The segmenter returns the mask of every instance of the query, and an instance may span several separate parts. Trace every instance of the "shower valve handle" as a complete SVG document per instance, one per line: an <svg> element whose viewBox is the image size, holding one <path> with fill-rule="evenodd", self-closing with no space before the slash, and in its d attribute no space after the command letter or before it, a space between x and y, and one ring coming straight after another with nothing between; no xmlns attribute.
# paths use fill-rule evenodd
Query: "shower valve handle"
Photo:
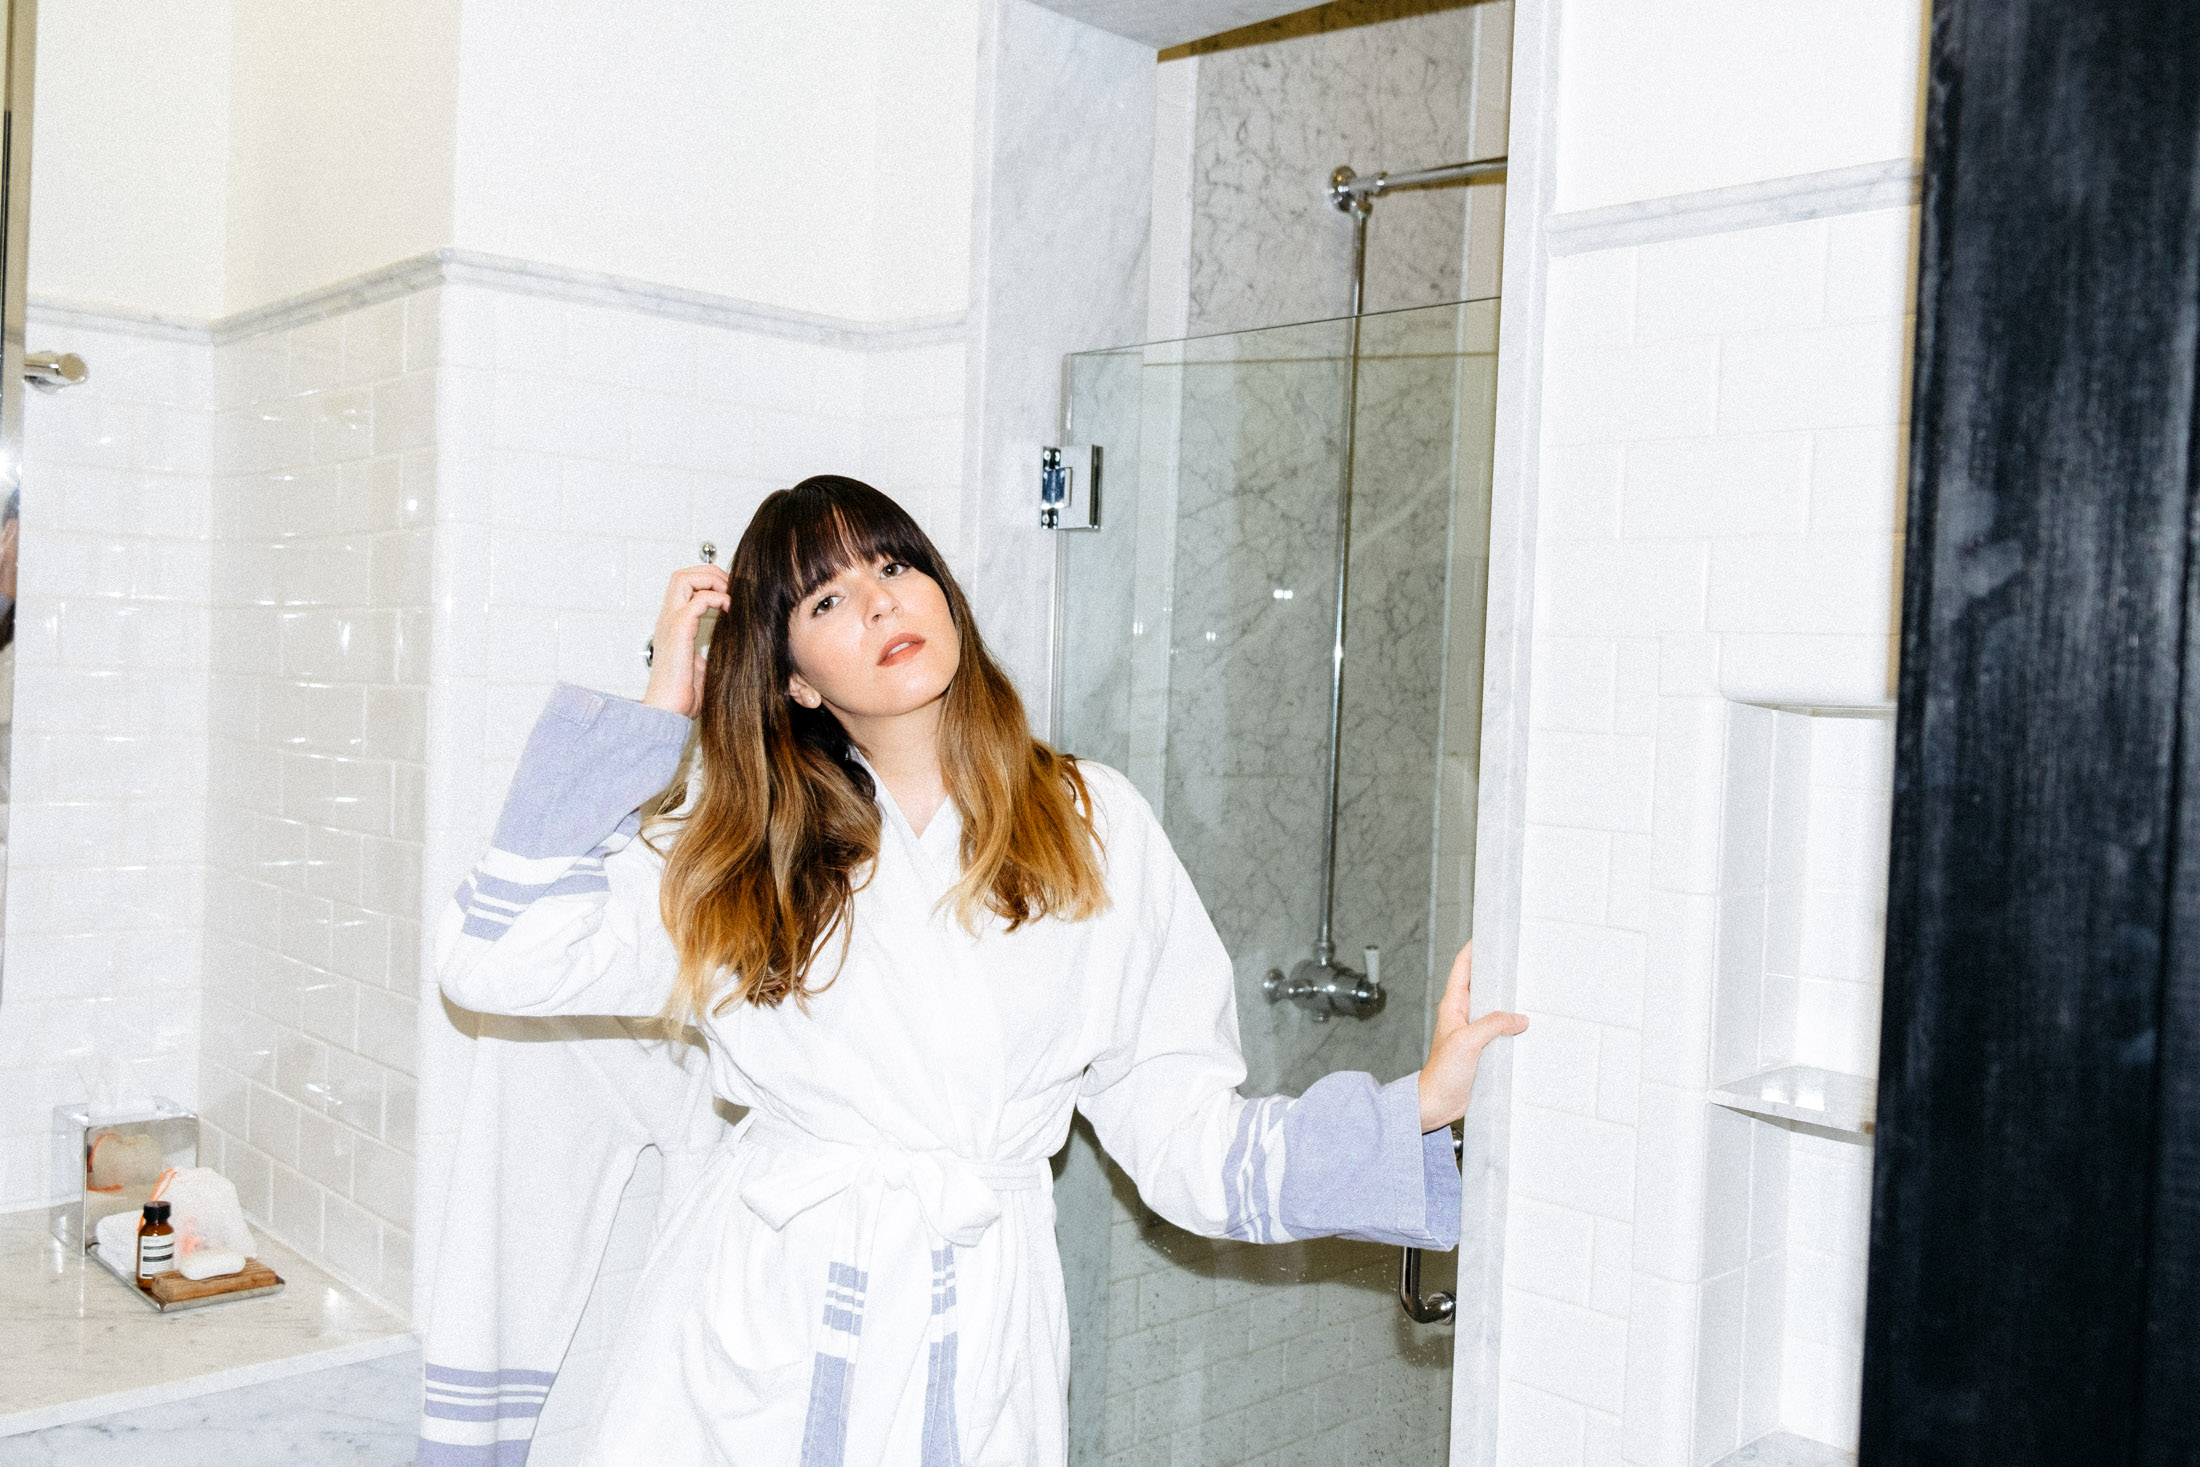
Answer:
<svg viewBox="0 0 2200 1467"><path fill-rule="evenodd" d="M1312 1011L1315 1022L1324 1022L1333 1013L1367 1018L1380 1010L1387 996L1379 982L1369 975L1339 963L1308 959L1296 965L1288 976L1280 969L1271 969L1261 985L1270 1003L1289 1001Z"/></svg>

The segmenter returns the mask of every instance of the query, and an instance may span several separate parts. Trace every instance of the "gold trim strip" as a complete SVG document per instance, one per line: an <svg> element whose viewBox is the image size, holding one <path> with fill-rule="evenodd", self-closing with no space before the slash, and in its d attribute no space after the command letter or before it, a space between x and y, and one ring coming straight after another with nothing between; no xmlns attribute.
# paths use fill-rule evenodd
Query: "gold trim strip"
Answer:
<svg viewBox="0 0 2200 1467"><path fill-rule="evenodd" d="M1333 0L1327 3L1161 50L1156 61L1163 62L1354 28L1465 7L1486 0Z"/></svg>

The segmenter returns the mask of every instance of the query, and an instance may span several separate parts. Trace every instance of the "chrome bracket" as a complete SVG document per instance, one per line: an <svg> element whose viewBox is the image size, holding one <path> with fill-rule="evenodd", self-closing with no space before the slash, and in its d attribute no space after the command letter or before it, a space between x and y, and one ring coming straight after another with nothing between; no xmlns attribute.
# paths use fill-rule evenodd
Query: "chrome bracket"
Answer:
<svg viewBox="0 0 2200 1467"><path fill-rule="evenodd" d="M1373 195L1381 191L1386 175L1379 173L1370 183L1354 186L1358 181L1358 174L1348 166L1340 166L1333 171L1325 191L1333 207L1339 211L1363 218L1372 212Z"/></svg>
<svg viewBox="0 0 2200 1467"><path fill-rule="evenodd" d="M1039 524L1042 529L1069 531L1097 530L1101 527L1100 506L1102 450L1098 445L1042 446L1039 483Z"/></svg>

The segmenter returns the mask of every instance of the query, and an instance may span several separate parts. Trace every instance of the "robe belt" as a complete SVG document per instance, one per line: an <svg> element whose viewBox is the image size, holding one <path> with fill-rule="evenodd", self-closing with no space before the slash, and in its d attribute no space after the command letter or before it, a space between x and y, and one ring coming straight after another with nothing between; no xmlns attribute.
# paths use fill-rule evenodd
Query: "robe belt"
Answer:
<svg viewBox="0 0 2200 1467"><path fill-rule="evenodd" d="M980 1162L944 1149L911 1149L890 1141L858 1144L822 1140L779 1118L758 1113L739 1128L737 1144L759 1153L744 1172L738 1195L774 1230L782 1229L793 1217L850 1189L859 1187L873 1202L887 1190L902 1189L912 1193L935 1240L972 1247L1001 1214L1000 1192L1046 1188L1052 1180L1047 1160Z"/></svg>
<svg viewBox="0 0 2200 1467"><path fill-rule="evenodd" d="M954 1250L974 1245L1001 1215L1000 1192L1050 1187L1052 1174L1046 1160L983 1163L943 1149L911 1149L886 1140L863 1144L828 1142L781 1120L753 1112L734 1133L733 1143L752 1152L738 1191L742 1201L775 1231L819 1204L840 1198L821 1308L813 1315L814 1365L801 1461L836 1466L844 1461L850 1391L862 1377L856 1368L864 1315L876 1269L877 1221L885 1192L899 1188L913 1194L930 1235L924 1260L898 1259L891 1289L911 1289L916 1278L899 1273L911 1264L929 1273L931 1305L926 1331L927 1372L922 1460L957 1467L963 1460L955 1411L958 1320Z"/></svg>

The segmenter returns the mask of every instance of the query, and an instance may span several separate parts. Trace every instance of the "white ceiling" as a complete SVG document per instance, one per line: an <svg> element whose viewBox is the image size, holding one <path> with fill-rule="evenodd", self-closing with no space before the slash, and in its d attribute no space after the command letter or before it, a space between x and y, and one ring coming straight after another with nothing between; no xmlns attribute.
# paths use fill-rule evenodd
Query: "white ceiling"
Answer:
<svg viewBox="0 0 2200 1467"><path fill-rule="evenodd" d="M1186 0L1035 0L1042 7L1160 50L1307 8L1308 0Z"/></svg>

